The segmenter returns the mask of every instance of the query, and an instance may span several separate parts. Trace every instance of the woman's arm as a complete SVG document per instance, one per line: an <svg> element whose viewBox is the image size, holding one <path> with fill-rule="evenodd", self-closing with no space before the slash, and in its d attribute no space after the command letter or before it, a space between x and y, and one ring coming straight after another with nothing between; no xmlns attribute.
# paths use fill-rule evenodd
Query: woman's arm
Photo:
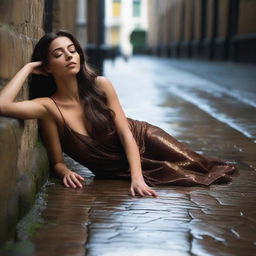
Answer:
<svg viewBox="0 0 256 256"><path fill-rule="evenodd" d="M31 73L40 74L44 74L44 71L40 67L42 62L32 62L27 64L20 70L17 73L7 84L0 92L0 115L9 116L18 118L23 119L39 119L40 121L45 144L46 145L50 161L54 171L58 177L62 179L65 186L70 187L82 187L81 181L84 181L83 177L68 169L64 163L62 155L62 150L60 145L58 133L57 126L55 122L49 113L49 112L45 106L43 98L40 98L32 100L27 100L19 102L15 102L15 100L29 74Z"/></svg>
<svg viewBox="0 0 256 256"><path fill-rule="evenodd" d="M150 195L157 196L156 192L151 189L145 182L142 173L140 156L137 144L129 128L128 122L120 103L117 95L113 87L111 82L107 79L103 77L97 77L97 83L100 87L106 94L109 103L109 107L115 112L115 122L116 128L122 144L123 144L126 154L130 166L131 174L131 185L130 189L133 197L137 193L142 196Z"/></svg>
<svg viewBox="0 0 256 256"><path fill-rule="evenodd" d="M71 187L75 188L78 187L82 187L82 181L84 181L83 177L67 168L67 167L64 162L61 146L59 138L58 129L55 121L50 115L49 117L45 119L40 121L40 130L43 137L45 146L46 146L50 162L53 170L57 177L60 178L66 187Z"/></svg>
<svg viewBox="0 0 256 256"><path fill-rule="evenodd" d="M29 74L33 73L37 74L44 73L40 68L42 63L38 61L39 62L32 62L27 64L21 69L15 75L0 92L0 115L9 116L24 119L30 119L43 118L47 112L44 106L35 100L27 100L19 102L14 102L23 85Z"/></svg>

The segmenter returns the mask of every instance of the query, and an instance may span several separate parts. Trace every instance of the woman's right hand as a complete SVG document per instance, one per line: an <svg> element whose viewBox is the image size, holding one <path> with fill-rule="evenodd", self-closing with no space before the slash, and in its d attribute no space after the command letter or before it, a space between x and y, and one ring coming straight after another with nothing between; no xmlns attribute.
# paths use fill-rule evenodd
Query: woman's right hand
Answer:
<svg viewBox="0 0 256 256"><path fill-rule="evenodd" d="M42 61L34 61L36 62L32 62L25 64L30 68L30 72L33 74L35 74L49 76L49 74L47 73L42 65Z"/></svg>
<svg viewBox="0 0 256 256"><path fill-rule="evenodd" d="M62 180L65 186L67 187L78 188L76 187L81 188L83 187L82 183L84 180L84 178L75 172L71 171L68 172L64 175Z"/></svg>

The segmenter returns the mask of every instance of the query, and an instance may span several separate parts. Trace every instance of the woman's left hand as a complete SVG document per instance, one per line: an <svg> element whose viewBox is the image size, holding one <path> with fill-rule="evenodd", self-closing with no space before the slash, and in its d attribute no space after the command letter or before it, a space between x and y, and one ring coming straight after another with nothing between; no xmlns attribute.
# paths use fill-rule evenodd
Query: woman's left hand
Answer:
<svg viewBox="0 0 256 256"><path fill-rule="evenodd" d="M156 197L158 196L156 192L149 187L145 182L143 178L142 178L138 180L133 180L130 187L131 195L134 196L137 194L143 197L146 196L151 196Z"/></svg>

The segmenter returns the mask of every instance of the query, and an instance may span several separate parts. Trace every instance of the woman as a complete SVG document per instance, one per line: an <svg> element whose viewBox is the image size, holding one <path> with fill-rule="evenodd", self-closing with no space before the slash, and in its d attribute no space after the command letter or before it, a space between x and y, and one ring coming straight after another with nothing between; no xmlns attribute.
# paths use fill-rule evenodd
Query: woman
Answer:
<svg viewBox="0 0 256 256"><path fill-rule="evenodd" d="M85 62L83 52L78 42L69 32L59 31L47 34L41 38L35 47L32 57L32 61L24 66L2 90L0 96L0 114L23 119L38 119L43 140L46 146L51 164L55 174L61 179L66 187L81 188L84 178L71 170L65 165L62 154L64 152L91 170L97 177L112 178L131 178L130 191L133 197L137 194L141 196L157 196L156 192L147 185L208 185L218 182L227 182L231 180L230 176L237 168L233 165L206 158L194 152L187 148L161 129L145 122L127 119L120 104L116 93L109 79L95 75ZM30 85L30 100L15 102L16 97L26 79L31 74Z"/></svg>

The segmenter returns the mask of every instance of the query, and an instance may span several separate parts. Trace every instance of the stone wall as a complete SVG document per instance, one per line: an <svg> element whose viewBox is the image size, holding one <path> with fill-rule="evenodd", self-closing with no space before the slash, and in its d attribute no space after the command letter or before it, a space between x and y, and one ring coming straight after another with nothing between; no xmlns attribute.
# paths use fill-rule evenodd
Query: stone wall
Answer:
<svg viewBox="0 0 256 256"><path fill-rule="evenodd" d="M256 29L256 17L255 13L256 7L256 0L242 0L240 1L239 10L238 30L238 34L241 35L247 35L245 34L255 33Z"/></svg>
<svg viewBox="0 0 256 256"><path fill-rule="evenodd" d="M36 193L44 181L47 176L48 170L48 163L46 153L38 139L36 120L23 121L11 118L0 117L0 221L0 244L7 240L14 237L15 230L15 226L19 218L23 216L32 204ZM32 50L35 43L44 33L43 26L44 0L0 0L0 58L1 62L0 69L0 90L24 64L30 61ZM25 84L17 99L26 99L28 95L27 85Z"/></svg>
<svg viewBox="0 0 256 256"><path fill-rule="evenodd" d="M149 53L155 54L168 57L186 57L205 58L211 60L227 60L243 62L256 63L255 42L256 44L256 18L255 14L256 0L193 0L189 1L183 0L165 0L161 1L155 0L149 0L149 32L148 30ZM167 45L162 43L162 38L163 34L165 38L169 38ZM166 13L161 12L160 8L155 8L158 4ZM164 26L166 20L170 26ZM161 31L161 36L158 35L157 31ZM169 22L170 16L173 20Z"/></svg>
<svg viewBox="0 0 256 256"><path fill-rule="evenodd" d="M73 33L75 32L75 27L76 7L76 0L55 0L53 3L53 31L60 30L58 29L63 29Z"/></svg>

